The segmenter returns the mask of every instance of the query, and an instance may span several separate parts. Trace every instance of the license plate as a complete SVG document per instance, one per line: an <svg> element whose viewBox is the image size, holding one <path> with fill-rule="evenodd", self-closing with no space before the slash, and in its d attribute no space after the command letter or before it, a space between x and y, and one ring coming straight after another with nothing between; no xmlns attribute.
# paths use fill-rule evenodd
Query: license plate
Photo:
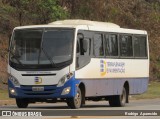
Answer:
<svg viewBox="0 0 160 119"><path fill-rule="evenodd" d="M44 91L44 87L32 87L32 91Z"/></svg>

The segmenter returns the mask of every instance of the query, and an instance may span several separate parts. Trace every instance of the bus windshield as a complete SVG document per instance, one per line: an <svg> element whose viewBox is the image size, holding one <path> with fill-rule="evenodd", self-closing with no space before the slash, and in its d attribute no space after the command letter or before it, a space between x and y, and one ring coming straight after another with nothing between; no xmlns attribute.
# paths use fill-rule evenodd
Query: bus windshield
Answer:
<svg viewBox="0 0 160 119"><path fill-rule="evenodd" d="M57 64L63 63L71 60L72 58L72 51L74 34L74 30L72 29L52 29L47 28L43 29L24 29L16 30L14 31L11 43L10 52L10 61L11 63L19 65L21 62L21 65L26 66L32 65L36 66L45 65L52 65L53 67Z"/></svg>

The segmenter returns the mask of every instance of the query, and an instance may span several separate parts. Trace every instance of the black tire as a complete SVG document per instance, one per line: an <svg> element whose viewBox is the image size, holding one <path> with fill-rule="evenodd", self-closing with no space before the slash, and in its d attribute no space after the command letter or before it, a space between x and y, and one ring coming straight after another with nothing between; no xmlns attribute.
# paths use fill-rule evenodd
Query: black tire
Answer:
<svg viewBox="0 0 160 119"><path fill-rule="evenodd" d="M127 97L126 89L124 88L123 87L122 95L111 96L109 99L109 103L111 107L120 107L125 106L126 101Z"/></svg>
<svg viewBox="0 0 160 119"><path fill-rule="evenodd" d="M18 99L17 97L16 101L17 107L20 108L27 108L29 103L30 102L26 99Z"/></svg>
<svg viewBox="0 0 160 119"><path fill-rule="evenodd" d="M75 97L67 99L67 105L72 109L77 109L81 107L82 101L82 96L80 88L78 86L77 93L75 96Z"/></svg>

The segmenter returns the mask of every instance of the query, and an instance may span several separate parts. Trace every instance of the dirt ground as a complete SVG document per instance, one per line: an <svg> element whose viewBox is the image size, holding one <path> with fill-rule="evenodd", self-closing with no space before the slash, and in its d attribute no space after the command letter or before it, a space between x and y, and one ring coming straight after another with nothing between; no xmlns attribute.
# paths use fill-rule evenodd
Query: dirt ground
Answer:
<svg viewBox="0 0 160 119"><path fill-rule="evenodd" d="M16 104L15 100L13 99L9 100L0 100L0 106L7 105L11 105Z"/></svg>

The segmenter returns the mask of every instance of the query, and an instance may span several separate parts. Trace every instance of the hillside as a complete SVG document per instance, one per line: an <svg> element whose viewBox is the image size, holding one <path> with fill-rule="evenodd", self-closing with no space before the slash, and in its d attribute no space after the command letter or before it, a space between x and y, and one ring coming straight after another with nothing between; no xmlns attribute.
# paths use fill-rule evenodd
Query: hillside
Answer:
<svg viewBox="0 0 160 119"><path fill-rule="evenodd" d="M7 72L6 74L7 66L7 58L8 40L13 28L21 25L42 24L49 23L49 22L62 19L83 19L101 21L108 22L112 22L117 24L123 27L135 29L142 29L147 30L149 35L150 51L150 80L160 80L160 22L160 0L97 0L40 0L0 0L0 84L1 84L7 81Z"/></svg>

